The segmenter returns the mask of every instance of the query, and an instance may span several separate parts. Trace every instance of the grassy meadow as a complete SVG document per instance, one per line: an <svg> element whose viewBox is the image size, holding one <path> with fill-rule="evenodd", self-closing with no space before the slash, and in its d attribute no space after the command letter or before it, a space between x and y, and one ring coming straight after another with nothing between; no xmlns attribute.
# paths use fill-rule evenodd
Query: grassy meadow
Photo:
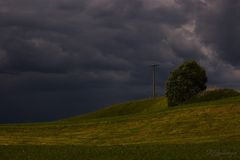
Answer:
<svg viewBox="0 0 240 160"><path fill-rule="evenodd" d="M36 160L87 159L95 160L146 159L165 159L179 160L196 159L212 160L227 159L240 159L240 96L234 94L234 97L224 98L217 98L206 101L199 101L195 100L178 107L168 108L166 98L162 97L154 99L139 100L111 106L92 113L58 121L46 123L20 124L4 124L0 125L0 160L14 160L23 159Z"/></svg>
<svg viewBox="0 0 240 160"><path fill-rule="evenodd" d="M128 145L106 146L89 146L67 145L52 145L48 146L40 145L22 145L0 146L0 159L3 160L239 160L240 155L239 153L240 143L232 142L230 143L211 143L189 144L148 144Z"/></svg>

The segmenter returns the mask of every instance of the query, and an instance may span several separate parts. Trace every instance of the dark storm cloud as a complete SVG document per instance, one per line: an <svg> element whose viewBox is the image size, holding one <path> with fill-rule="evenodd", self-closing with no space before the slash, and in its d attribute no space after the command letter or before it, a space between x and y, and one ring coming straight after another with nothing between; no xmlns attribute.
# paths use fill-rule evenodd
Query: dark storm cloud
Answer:
<svg viewBox="0 0 240 160"><path fill-rule="evenodd" d="M200 0L132 0L46 0L0 0L0 92L2 104L0 109L1 121L11 121L46 120L63 117L86 112L114 102L119 102L134 98L141 98L149 96L151 87L151 75L149 65L155 63L160 63L159 74L160 93L164 93L164 83L171 69L186 59L196 59L208 69L211 85L228 86L224 81L232 82L230 86L236 87L234 79L240 79L239 72L235 66L237 59L239 59L237 46L238 42L239 27L237 19L239 15L237 9L239 4L236 0L235 7L229 2L213 0L206 1ZM221 69L229 73L220 76ZM8 118L10 114L18 118ZM225 24L221 17L227 20ZM217 79L214 77L222 77Z"/></svg>
<svg viewBox="0 0 240 160"><path fill-rule="evenodd" d="M239 52L240 36L240 9L239 11L240 5L240 0L235 0L231 1L221 0L215 1L211 0L206 5L202 12L198 13L197 20L197 31L202 38L206 45L210 46L216 51L220 58L226 62L239 67L239 62L240 56Z"/></svg>

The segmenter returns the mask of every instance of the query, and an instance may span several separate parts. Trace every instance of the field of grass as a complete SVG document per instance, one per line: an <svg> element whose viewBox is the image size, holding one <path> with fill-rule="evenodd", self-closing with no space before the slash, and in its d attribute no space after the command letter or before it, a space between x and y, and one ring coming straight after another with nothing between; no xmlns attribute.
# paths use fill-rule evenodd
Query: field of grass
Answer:
<svg viewBox="0 0 240 160"><path fill-rule="evenodd" d="M0 146L0 159L3 160L239 160L240 155L239 151L240 143L212 143L190 144L170 144L166 145L156 144L149 144L129 145L107 146L98 147L96 146L68 146L35 146L23 145L17 146Z"/></svg>
<svg viewBox="0 0 240 160"><path fill-rule="evenodd" d="M236 96L217 100L202 102L197 102L172 108L168 108L166 98L162 97L161 98L141 100L110 106L96 112L88 114L54 122L45 123L0 125L0 160L16 160L21 159L38 160L73 159L110 160L126 159L130 160L135 159L179 159L204 159L208 160L231 159L240 159L240 96Z"/></svg>

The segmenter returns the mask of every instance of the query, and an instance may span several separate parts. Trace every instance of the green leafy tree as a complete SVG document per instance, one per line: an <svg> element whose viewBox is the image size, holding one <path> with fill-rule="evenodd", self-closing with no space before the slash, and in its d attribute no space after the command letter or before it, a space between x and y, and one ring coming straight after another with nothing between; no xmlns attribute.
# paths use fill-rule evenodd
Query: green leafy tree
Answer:
<svg viewBox="0 0 240 160"><path fill-rule="evenodd" d="M206 89L206 86L207 78L205 69L200 66L197 62L192 60L187 60L189 61L186 61L171 73L171 74L167 81L166 86L166 95L168 99L168 105L171 106L175 106L181 104L196 95L200 92Z"/></svg>

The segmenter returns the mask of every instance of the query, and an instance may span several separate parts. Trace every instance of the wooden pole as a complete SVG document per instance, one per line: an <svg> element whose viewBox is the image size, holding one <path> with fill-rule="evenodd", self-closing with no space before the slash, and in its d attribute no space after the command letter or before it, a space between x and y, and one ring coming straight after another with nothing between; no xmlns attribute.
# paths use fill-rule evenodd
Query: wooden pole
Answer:
<svg viewBox="0 0 240 160"><path fill-rule="evenodd" d="M154 99L157 95L156 90L156 77L157 67L160 65L155 64L153 65L151 65L153 77L152 81L153 80L152 84L153 82L153 87L152 85L153 89L153 93L152 94L154 95L152 95Z"/></svg>

